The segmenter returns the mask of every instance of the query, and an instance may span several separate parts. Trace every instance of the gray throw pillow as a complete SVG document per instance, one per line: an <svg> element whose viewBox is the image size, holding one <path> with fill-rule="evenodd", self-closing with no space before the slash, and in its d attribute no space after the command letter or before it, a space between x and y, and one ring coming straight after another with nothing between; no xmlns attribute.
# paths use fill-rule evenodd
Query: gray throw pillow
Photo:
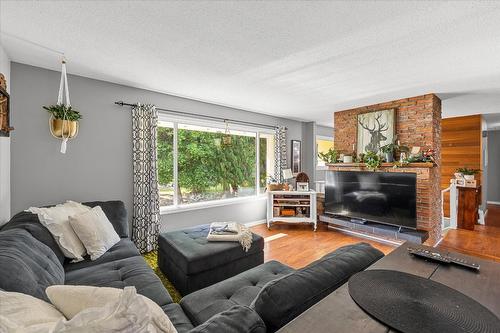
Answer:
<svg viewBox="0 0 500 333"><path fill-rule="evenodd" d="M365 243L359 243L354 245L344 246L301 269L275 280L271 281L264 286L251 305L264 321L269 331L274 331L280 328L345 283L354 274L366 268L376 261L384 256L382 252Z"/></svg>

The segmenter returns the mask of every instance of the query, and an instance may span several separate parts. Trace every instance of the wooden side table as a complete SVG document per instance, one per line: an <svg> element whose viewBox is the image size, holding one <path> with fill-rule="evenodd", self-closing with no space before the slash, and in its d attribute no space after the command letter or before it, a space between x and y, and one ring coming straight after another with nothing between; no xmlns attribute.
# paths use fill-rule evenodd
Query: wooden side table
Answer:
<svg viewBox="0 0 500 333"><path fill-rule="evenodd" d="M481 187L480 186L476 187L457 187L458 193L458 199L457 222L457 228L465 229L470 230L474 230L474 227L477 222L479 217L478 213L480 202L480 191Z"/></svg>

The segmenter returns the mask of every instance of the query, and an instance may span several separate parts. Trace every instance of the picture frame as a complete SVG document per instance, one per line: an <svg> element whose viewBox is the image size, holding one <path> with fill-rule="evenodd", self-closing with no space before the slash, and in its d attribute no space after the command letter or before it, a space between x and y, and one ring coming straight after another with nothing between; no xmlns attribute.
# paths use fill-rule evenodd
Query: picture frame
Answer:
<svg viewBox="0 0 500 333"><path fill-rule="evenodd" d="M0 74L0 137L10 137L10 131L14 130L10 125L10 97L6 90L6 84L4 81L3 75Z"/></svg>
<svg viewBox="0 0 500 333"><path fill-rule="evenodd" d="M357 154L364 154L370 151L377 153L379 153L380 147L388 144L394 142L396 125L395 121L396 119L395 109L386 109L365 113L357 114Z"/></svg>
<svg viewBox="0 0 500 333"><path fill-rule="evenodd" d="M296 185L297 191L300 192L308 192L309 190L309 183L307 182L297 182Z"/></svg>
<svg viewBox="0 0 500 333"><path fill-rule="evenodd" d="M293 174L296 174L301 172L301 141L297 140L292 140L291 143L291 148L292 146L291 153L291 169Z"/></svg>

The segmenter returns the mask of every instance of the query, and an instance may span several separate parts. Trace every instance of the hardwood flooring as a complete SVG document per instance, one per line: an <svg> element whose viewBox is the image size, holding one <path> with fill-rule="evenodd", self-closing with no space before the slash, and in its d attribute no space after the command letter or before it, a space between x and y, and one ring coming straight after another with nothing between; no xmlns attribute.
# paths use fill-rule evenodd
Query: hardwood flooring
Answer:
<svg viewBox="0 0 500 333"><path fill-rule="evenodd" d="M296 225L281 223L274 223L269 231L265 224L252 227L251 230L265 238L265 261L276 260L295 268L301 268L342 246L362 242L367 242L387 254L394 250L396 246L354 236L327 228L326 224L319 223L317 232L313 232L311 225ZM489 210L487 218L491 222L484 226L476 225L474 231L460 229L448 231L439 245L438 249L460 252L468 255L480 257L500 262L500 227L494 226L500 219L500 210Z"/></svg>
<svg viewBox="0 0 500 333"><path fill-rule="evenodd" d="M311 225L298 225L274 223L269 231L265 224L255 226L251 228L252 232L256 233L265 238L265 245L264 249L265 261L276 260L294 268L300 268L320 258L324 255L342 246L362 242L366 242L372 245L376 248L387 254L394 250L395 246L349 235L335 230L328 229L326 225L322 223L318 223L318 230L314 232Z"/></svg>
<svg viewBox="0 0 500 333"><path fill-rule="evenodd" d="M470 255L486 258L500 262L500 206L489 205L485 223L485 225L475 225L474 230L457 229L448 231L439 245L438 248L448 249Z"/></svg>

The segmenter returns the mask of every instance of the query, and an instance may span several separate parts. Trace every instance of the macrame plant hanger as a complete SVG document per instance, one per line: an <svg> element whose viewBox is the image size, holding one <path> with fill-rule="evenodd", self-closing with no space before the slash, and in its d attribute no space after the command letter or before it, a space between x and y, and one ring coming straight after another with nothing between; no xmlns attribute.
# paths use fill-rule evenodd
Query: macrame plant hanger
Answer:
<svg viewBox="0 0 500 333"><path fill-rule="evenodd" d="M67 75L66 68L66 60L63 55L61 63L62 63L60 84L57 102L58 105L64 105L68 108L71 106L69 94ZM63 116L62 123L61 139L62 139L60 151L64 155L66 152L67 144L70 134L70 128L69 122L67 118L66 111ZM65 137L65 130L67 130L67 133ZM64 96L65 99L63 103Z"/></svg>

